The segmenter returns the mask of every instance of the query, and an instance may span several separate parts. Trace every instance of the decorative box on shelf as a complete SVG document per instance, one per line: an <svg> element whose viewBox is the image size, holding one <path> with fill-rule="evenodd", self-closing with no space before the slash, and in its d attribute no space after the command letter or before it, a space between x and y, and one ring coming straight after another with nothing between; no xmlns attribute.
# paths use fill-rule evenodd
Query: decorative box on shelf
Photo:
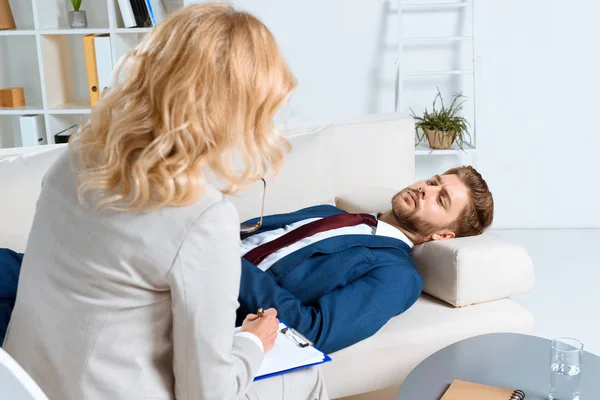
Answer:
<svg viewBox="0 0 600 400"><path fill-rule="evenodd" d="M16 24L12 12L10 5L8 0L0 0L0 30L11 29L16 29Z"/></svg>
<svg viewBox="0 0 600 400"><path fill-rule="evenodd" d="M6 88L4 89L0 89L0 107L21 107L25 106L24 88Z"/></svg>

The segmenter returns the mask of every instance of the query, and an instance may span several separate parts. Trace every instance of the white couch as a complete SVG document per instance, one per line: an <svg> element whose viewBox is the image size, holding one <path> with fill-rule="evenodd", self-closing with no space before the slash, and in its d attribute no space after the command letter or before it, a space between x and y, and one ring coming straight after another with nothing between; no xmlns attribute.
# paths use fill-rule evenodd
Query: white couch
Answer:
<svg viewBox="0 0 600 400"><path fill-rule="evenodd" d="M508 297L529 290L533 284L533 268L529 257L522 248L502 241L487 233L479 237L459 239L417 246L412 254L425 281L425 292L412 308L391 320L374 336L332 355L333 361L324 367L329 394L333 398L356 395L362 398L377 398L381 393L368 393L388 388L386 393L394 393L408 374L417 364L437 350L466 337L492 332L510 332L531 333L534 322L532 315ZM283 130L291 139L293 148L278 178L269 180L265 213L285 212L316 204L335 204L349 211L383 211L389 208L391 196L398 190L412 183L414 176L414 124L413 119L395 114L365 116L357 120L316 127L299 127ZM24 250L33 215L42 177L58 153L66 150L61 146L43 149L35 148L24 149L28 154L0 158L0 246L20 251ZM260 209L260 192L257 185L231 198L243 219L256 216Z"/></svg>

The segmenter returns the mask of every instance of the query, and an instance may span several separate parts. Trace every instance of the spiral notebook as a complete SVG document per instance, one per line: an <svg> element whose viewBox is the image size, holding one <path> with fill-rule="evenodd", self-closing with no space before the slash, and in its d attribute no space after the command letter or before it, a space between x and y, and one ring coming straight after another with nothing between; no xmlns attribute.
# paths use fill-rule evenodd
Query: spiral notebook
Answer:
<svg viewBox="0 0 600 400"><path fill-rule="evenodd" d="M525 393L520 390L510 389L474 383L459 380L455 380L450 386L441 399L442 400L525 400Z"/></svg>

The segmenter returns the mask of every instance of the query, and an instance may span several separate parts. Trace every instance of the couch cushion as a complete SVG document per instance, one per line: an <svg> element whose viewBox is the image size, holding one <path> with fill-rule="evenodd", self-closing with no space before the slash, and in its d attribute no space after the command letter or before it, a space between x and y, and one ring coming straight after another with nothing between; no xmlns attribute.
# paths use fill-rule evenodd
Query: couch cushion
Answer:
<svg viewBox="0 0 600 400"><path fill-rule="evenodd" d="M26 242L33 220L36 202L40 192L42 179L49 167L62 151L66 150L66 146L47 147L39 151L2 158L0 158L0 219L2 226L0 233L0 247L5 247L21 252L25 251Z"/></svg>
<svg viewBox="0 0 600 400"><path fill-rule="evenodd" d="M388 211L391 207L391 199L397 192L403 189L403 187L393 188L381 187L364 184L357 189L349 193L341 193L336 195L335 202L337 207L351 213L366 213L383 212Z"/></svg>
<svg viewBox="0 0 600 400"><path fill-rule="evenodd" d="M352 346L331 355L333 362L324 365L325 380L330 397L335 398L373 391L400 385L410 372L423 360L440 349L465 338L492 332L532 333L534 322L532 315L512 300L506 299L464 308L454 308L425 294L408 311L392 319L375 335Z"/></svg>
<svg viewBox="0 0 600 400"><path fill-rule="evenodd" d="M286 157L282 168L275 178L268 178L265 205L265 215L296 211L303 208L320 204L334 204L334 190L332 182L332 165L328 145L332 131L332 125L319 128L296 132L290 137L291 151ZM237 208L241 221L256 217L260 214L262 193L262 183L258 182L250 188L228 197Z"/></svg>
<svg viewBox="0 0 600 400"><path fill-rule="evenodd" d="M508 297L529 291L534 286L534 272L531 260L525 249L518 245L506 242L489 233L480 236L425 243L414 248L412 254L418 269L424 280L424 291L457 307L461 307Z"/></svg>
<svg viewBox="0 0 600 400"><path fill-rule="evenodd" d="M336 195L351 192L356 192L364 185L393 188L404 187L414 182L415 170L414 147L414 120L408 116L392 113L363 116L352 121L334 124L328 155L332 160L334 166L333 175L334 188Z"/></svg>

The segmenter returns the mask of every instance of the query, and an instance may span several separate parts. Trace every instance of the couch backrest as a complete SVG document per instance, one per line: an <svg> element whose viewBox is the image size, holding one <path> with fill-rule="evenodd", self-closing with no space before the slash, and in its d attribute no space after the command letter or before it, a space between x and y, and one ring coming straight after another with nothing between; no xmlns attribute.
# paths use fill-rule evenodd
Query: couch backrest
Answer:
<svg viewBox="0 0 600 400"><path fill-rule="evenodd" d="M300 126L281 130L284 135L290 138L292 149L277 177L268 180L265 214L293 211L308 206L325 203L334 204L337 198L355 198L361 209L376 211L389 204L389 197L364 195L373 187L390 189L379 193L389 193L412 183L414 175L414 123L412 118L393 114L378 114L362 117L356 120L317 126ZM0 247L7 247L17 251L24 251L43 177L48 168L65 147L57 146L33 152L28 148L26 154L0 158ZM230 198L238 209L241 221L259 215L262 189L258 184Z"/></svg>
<svg viewBox="0 0 600 400"><path fill-rule="evenodd" d="M0 248L4 247L20 252L24 251L27 237L33 220L36 202L40 192L42 179L47 170L61 152L66 150L64 146L52 146L44 147L35 152L28 148L21 154L0 158Z"/></svg>
<svg viewBox="0 0 600 400"><path fill-rule="evenodd" d="M371 188L383 188L391 190L376 192L388 194L412 183L414 176L414 122L412 118L390 113L365 116L355 120L319 126L298 127L281 131L291 142L293 151L285 158L284 166L275 178L267 180L267 189L265 205L265 214L271 214L294 211L304 207L320 204L335 204L338 198L358 198L362 209L377 211L383 206L389 207L391 197L382 198L365 195ZM262 184L258 183L253 187L230 198L239 212L241 221L259 215L262 190Z"/></svg>

